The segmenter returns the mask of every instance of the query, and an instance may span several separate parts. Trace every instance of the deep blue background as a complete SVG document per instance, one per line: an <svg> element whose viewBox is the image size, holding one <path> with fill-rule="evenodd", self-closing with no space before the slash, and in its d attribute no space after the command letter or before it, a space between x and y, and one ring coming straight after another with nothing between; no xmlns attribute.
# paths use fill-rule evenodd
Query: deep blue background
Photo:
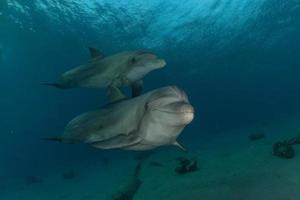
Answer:
<svg viewBox="0 0 300 200"><path fill-rule="evenodd" d="M107 55L121 51L133 49L148 48L165 58L168 64L166 68L153 73L145 78L145 91L167 85L177 85L186 90L196 110L196 117L192 124L186 129L180 138L187 147L197 146L197 140L200 144L206 138L224 130L252 126L262 127L274 119L286 118L300 113L300 36L300 0L205 0L201 1L191 0L184 1L179 0L127 1L123 0L115 2L95 0L85 1L81 0L67 1L43 0L36 1L26 0L1 0L0 5L0 123L1 136L0 155L0 173L16 175L48 170L56 165L92 159L105 154L115 154L120 155L129 154L117 151L105 152L87 147L46 143L39 140L40 137L61 134L67 122L80 113L99 107L107 101L104 90L90 90L78 89L63 91L39 85L39 83L56 80L62 72L85 62L89 59L87 46L97 47Z"/></svg>

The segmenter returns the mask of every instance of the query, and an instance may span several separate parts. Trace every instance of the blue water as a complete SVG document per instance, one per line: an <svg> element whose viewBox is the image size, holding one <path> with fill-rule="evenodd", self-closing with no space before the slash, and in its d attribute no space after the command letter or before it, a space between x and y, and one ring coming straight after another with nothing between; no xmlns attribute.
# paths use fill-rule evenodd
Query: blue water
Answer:
<svg viewBox="0 0 300 200"><path fill-rule="evenodd" d="M218 137L218 132L250 126L263 126L273 120L300 115L300 36L300 0L294 0L177 0L138 0L134 1L124 0L115 1L103 0L72 0L68 1L50 0L1 0L0 5L0 118L1 141L0 150L0 176L21 176L46 173L59 165L76 165L76 163L89 162L104 156L121 157L132 154L132 152L114 151L103 151L80 145L62 145L40 141L41 137L61 134L67 122L78 114L99 107L107 102L104 90L76 89L63 91L39 85L40 83L57 79L62 72L86 62L89 58L87 47L92 46L99 48L106 55L127 50L148 48L167 60L167 66L148 75L145 79L145 91L168 85L178 85L186 91L196 111L195 120L185 129L180 138L187 148L193 149L202 148L197 145L208 137Z"/></svg>

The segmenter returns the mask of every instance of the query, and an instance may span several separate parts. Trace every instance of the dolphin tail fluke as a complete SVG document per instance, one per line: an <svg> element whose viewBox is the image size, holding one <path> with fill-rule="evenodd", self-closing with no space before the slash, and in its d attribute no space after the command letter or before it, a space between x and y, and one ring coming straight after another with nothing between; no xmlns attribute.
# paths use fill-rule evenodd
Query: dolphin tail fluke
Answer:
<svg viewBox="0 0 300 200"><path fill-rule="evenodd" d="M184 148L181 144L176 141L172 144L175 146L181 149L182 151L187 152L186 148Z"/></svg>
<svg viewBox="0 0 300 200"><path fill-rule="evenodd" d="M62 142L62 139L59 137L45 137L40 139L43 139L41 140L51 141L58 142Z"/></svg>
<svg viewBox="0 0 300 200"><path fill-rule="evenodd" d="M64 89L66 88L62 85L58 83L41 83L41 85L45 85L58 88L60 89Z"/></svg>

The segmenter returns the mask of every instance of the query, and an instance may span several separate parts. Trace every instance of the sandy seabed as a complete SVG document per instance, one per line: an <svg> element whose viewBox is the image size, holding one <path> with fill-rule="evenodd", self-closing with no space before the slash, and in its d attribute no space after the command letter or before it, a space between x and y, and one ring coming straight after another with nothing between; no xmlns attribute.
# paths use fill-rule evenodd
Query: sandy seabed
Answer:
<svg viewBox="0 0 300 200"><path fill-rule="evenodd" d="M259 130L252 128L219 133L204 141L200 141L198 150L184 153L168 147L159 149L144 162L140 177L143 183L135 195L134 200L153 200L157 199L180 200L293 200L300 200L300 145L295 147L296 157L292 159L281 159L272 155L272 144L277 141L291 138L300 133L300 117L290 119L275 121L264 126L263 131L267 136L263 139L256 141L249 141L248 135ZM87 163L82 163L76 167L80 170L80 176L70 180L63 180L60 174L49 174L43 178L43 182L34 184L25 184L23 179L13 178L0 182L0 200L110 200L112 195L121 185L126 183L126 179L130 176L137 162L135 159L114 160L108 165L99 167L98 165ZM198 158L198 171L179 176L174 170L178 163L177 157ZM160 166L152 166L153 161L162 165Z"/></svg>

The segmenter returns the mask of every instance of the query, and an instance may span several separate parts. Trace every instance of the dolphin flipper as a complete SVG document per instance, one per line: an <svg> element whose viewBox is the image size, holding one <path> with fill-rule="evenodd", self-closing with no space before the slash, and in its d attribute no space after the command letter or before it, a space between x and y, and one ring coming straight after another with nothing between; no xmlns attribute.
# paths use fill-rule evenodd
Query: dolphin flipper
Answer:
<svg viewBox="0 0 300 200"><path fill-rule="evenodd" d="M182 151L187 152L186 148L182 146L179 142L176 141L172 144L175 146L182 150Z"/></svg>
<svg viewBox="0 0 300 200"><path fill-rule="evenodd" d="M137 81L131 84L132 93L132 97L136 97L140 95L141 95L142 91L143 82L144 81L140 80L138 81Z"/></svg>

